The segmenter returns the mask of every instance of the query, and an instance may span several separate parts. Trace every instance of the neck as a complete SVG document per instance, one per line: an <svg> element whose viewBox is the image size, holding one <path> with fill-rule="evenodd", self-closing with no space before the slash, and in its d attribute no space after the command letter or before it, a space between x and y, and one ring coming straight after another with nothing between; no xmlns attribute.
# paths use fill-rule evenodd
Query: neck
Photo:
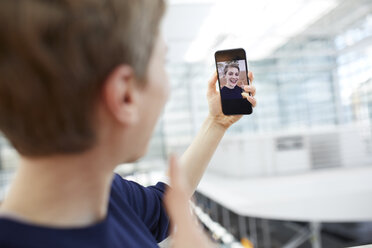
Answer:
<svg viewBox="0 0 372 248"><path fill-rule="evenodd" d="M228 82L225 86L230 89L234 89L235 85L230 85Z"/></svg>
<svg viewBox="0 0 372 248"><path fill-rule="evenodd" d="M106 215L112 177L112 170L116 163L103 158L106 158L96 150L92 150L83 154L64 156L56 156L45 158L21 158L20 166L14 179L9 193L1 207L2 214L9 214L32 223L60 227L74 227L90 225L104 219Z"/></svg>

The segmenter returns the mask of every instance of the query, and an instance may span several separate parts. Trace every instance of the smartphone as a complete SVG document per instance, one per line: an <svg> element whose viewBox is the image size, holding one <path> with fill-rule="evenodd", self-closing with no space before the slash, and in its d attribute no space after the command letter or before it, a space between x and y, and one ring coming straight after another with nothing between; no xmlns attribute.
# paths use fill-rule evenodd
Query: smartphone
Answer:
<svg viewBox="0 0 372 248"><path fill-rule="evenodd" d="M218 79L222 106L222 110L225 115L248 115L252 113L252 106L248 100L240 94L245 91L243 90L244 86L250 84L248 76L248 67L247 63L245 50L241 48L237 48L239 49L222 50L215 52L215 59Z"/></svg>

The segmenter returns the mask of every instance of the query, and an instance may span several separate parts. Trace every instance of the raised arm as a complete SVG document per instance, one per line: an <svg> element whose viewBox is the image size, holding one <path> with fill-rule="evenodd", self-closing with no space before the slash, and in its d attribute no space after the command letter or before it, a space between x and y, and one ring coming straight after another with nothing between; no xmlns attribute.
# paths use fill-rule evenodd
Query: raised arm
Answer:
<svg viewBox="0 0 372 248"><path fill-rule="evenodd" d="M216 89L217 73L214 73L208 83L207 97L209 108L209 114L198 133L191 144L181 157L179 162L188 184L193 194L202 177L207 166L217 147L225 132L231 125L239 120L243 116L239 115L226 116L222 112L220 94ZM252 105L254 108L256 105L256 101L254 97L256 91L254 85L245 86L244 91L252 94L252 96L243 93L243 95ZM253 80L253 74L249 72L249 77L251 83Z"/></svg>

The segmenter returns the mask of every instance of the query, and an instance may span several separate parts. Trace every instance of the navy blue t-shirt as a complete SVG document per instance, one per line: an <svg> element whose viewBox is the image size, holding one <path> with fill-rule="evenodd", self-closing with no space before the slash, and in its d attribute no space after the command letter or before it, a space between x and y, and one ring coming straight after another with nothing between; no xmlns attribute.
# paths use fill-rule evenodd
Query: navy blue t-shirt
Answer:
<svg viewBox="0 0 372 248"><path fill-rule="evenodd" d="M221 88L221 95L222 99L241 99L242 97L241 92L242 94L243 90L240 86L236 86L232 89L229 88L225 86Z"/></svg>
<svg viewBox="0 0 372 248"><path fill-rule="evenodd" d="M144 187L134 182L125 180L116 174L112 183L107 217L102 221L96 224L86 227L80 228L52 228L30 224L12 219L7 217L0 217L0 248L67 248L71 247L82 248L137 248L158 247L157 243L166 238L168 234L169 220L162 201L166 186L164 183L158 183L156 186Z"/></svg>

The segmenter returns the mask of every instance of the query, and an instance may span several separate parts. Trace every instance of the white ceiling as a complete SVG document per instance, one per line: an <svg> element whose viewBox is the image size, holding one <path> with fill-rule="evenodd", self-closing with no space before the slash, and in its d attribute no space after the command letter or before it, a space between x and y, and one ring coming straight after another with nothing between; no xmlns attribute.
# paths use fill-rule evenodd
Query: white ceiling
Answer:
<svg viewBox="0 0 372 248"><path fill-rule="evenodd" d="M237 0L170 0L163 25L163 32L169 47L168 60L172 63L201 61L212 58L215 50L237 47L243 47L247 51L247 55L251 60L263 58L293 37L302 32L344 2L353 2L349 0Z"/></svg>
<svg viewBox="0 0 372 248"><path fill-rule="evenodd" d="M173 0L168 6L167 12L163 24L163 32L169 48L168 55L169 60L173 62L180 62L184 60L185 55L189 48L192 42L197 36L201 26L205 19L209 14L213 4L206 1L200 1L182 0Z"/></svg>

